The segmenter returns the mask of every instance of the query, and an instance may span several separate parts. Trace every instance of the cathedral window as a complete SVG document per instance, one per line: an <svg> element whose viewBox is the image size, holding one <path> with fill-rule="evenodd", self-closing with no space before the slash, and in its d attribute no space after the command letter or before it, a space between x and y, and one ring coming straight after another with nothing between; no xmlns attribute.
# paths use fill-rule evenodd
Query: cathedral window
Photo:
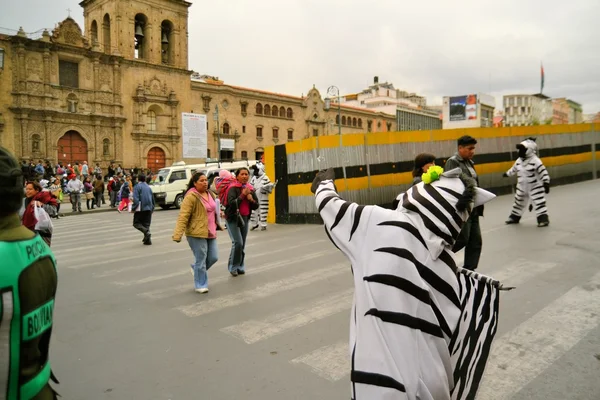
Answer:
<svg viewBox="0 0 600 400"><path fill-rule="evenodd" d="M261 104L262 103L257 103L256 108L256 114L258 115L262 115L263 113L263 108Z"/></svg>
<svg viewBox="0 0 600 400"><path fill-rule="evenodd" d="M94 20L91 25L90 33L92 44L94 44L98 42L98 26L96 21Z"/></svg>
<svg viewBox="0 0 600 400"><path fill-rule="evenodd" d="M149 46L146 45L147 27L147 17L142 14L136 14L134 21L134 58L139 59L148 59Z"/></svg>
<svg viewBox="0 0 600 400"><path fill-rule="evenodd" d="M150 110L152 111L148 111L147 116L147 130L150 131L156 131L157 129L157 119L155 111Z"/></svg>
<svg viewBox="0 0 600 400"><path fill-rule="evenodd" d="M293 139L293 131L294 133L293 129L288 129L287 136L289 137L287 137L289 141L292 141Z"/></svg>
<svg viewBox="0 0 600 400"><path fill-rule="evenodd" d="M279 117L284 118L286 115L286 111L284 107L282 107L284 106L280 107L279 112Z"/></svg>
<svg viewBox="0 0 600 400"><path fill-rule="evenodd" d="M63 60L59 60L59 84L62 86L77 88L79 87L79 64L76 62L67 61Z"/></svg>
<svg viewBox="0 0 600 400"><path fill-rule="evenodd" d="M224 135L229 135L230 133L230 125L228 123L224 123L222 129Z"/></svg>
<svg viewBox="0 0 600 400"><path fill-rule="evenodd" d="M293 110L290 108L288 108L287 111L287 118L292 119L293 117Z"/></svg>
<svg viewBox="0 0 600 400"><path fill-rule="evenodd" d="M164 20L161 25L161 60L163 64L172 64L173 62L172 40L173 40L172 34L173 30L173 25L170 21Z"/></svg>
<svg viewBox="0 0 600 400"><path fill-rule="evenodd" d="M266 116L270 116L271 114L271 109L269 105L265 105L264 108L264 115Z"/></svg>
<svg viewBox="0 0 600 400"><path fill-rule="evenodd" d="M3 48L0 48L0 69L3 69L4 67L4 65L5 53Z"/></svg>
<svg viewBox="0 0 600 400"><path fill-rule="evenodd" d="M111 51L111 27L110 18L109 14L105 14L103 22L103 32L104 52L110 55Z"/></svg>
<svg viewBox="0 0 600 400"><path fill-rule="evenodd" d="M278 133L279 129L277 128L272 128L273 139L278 139Z"/></svg>
<svg viewBox="0 0 600 400"><path fill-rule="evenodd" d="M241 153L241 157L243 160L247 160L248 159L248 155L247 151L242 151Z"/></svg>

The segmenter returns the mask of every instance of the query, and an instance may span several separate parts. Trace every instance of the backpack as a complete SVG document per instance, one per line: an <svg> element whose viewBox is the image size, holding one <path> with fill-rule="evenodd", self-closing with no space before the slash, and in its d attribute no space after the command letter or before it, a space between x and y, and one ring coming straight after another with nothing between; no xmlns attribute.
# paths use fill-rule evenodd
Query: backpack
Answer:
<svg viewBox="0 0 600 400"><path fill-rule="evenodd" d="M228 205L227 200L229 189L234 186L232 184L236 181L233 179L229 179L215 178L215 185L217 192L219 198L220 204L226 207Z"/></svg>

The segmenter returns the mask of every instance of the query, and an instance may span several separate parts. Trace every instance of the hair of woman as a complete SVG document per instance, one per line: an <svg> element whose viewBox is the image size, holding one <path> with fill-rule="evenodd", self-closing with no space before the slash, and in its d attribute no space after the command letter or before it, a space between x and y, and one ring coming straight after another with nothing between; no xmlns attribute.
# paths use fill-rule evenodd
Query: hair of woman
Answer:
<svg viewBox="0 0 600 400"><path fill-rule="evenodd" d="M193 174L188 184L186 191L187 191L195 187L195 184L200 178L201 177L206 175L202 172L197 172Z"/></svg>
<svg viewBox="0 0 600 400"><path fill-rule="evenodd" d="M36 181L28 181L26 185L27 185L31 184L35 190L39 192L42 191L42 186Z"/></svg>
<svg viewBox="0 0 600 400"><path fill-rule="evenodd" d="M239 175L242 170L244 170L250 174L250 173L249 169L245 167L242 167L238 169L235 174L237 178L238 174Z"/></svg>
<svg viewBox="0 0 600 400"><path fill-rule="evenodd" d="M414 168L412 173L413 177L416 177L421 176L422 172L423 174L422 168L426 165L435 161L435 157L433 154L427 153L422 153L418 155L417 155L414 161Z"/></svg>

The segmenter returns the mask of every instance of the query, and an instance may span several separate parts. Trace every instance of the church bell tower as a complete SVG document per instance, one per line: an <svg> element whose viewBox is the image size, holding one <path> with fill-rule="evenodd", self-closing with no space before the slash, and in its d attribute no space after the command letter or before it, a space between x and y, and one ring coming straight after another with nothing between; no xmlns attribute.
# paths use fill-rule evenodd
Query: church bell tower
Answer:
<svg viewBox="0 0 600 400"><path fill-rule="evenodd" d="M85 27L86 35L95 50L108 54L121 56L130 60L138 60L145 63L187 70L188 66L188 14L191 3L183 0L147 0L143 1L135 0L128 1L116 0L83 0L79 5L84 9Z"/></svg>

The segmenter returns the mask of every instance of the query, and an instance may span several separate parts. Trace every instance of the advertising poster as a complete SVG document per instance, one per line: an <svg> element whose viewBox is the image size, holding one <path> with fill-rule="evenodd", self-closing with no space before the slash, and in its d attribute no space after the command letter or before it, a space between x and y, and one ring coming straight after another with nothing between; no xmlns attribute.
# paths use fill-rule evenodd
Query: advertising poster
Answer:
<svg viewBox="0 0 600 400"><path fill-rule="evenodd" d="M182 113L182 134L183 154L183 158L207 158L207 119L206 115L202 114Z"/></svg>
<svg viewBox="0 0 600 400"><path fill-rule="evenodd" d="M449 109L450 121L462 121L466 119L467 96L457 96L455 97L450 97L449 100L450 104Z"/></svg>
<svg viewBox="0 0 600 400"><path fill-rule="evenodd" d="M476 120L477 118L477 95L475 94L471 94L466 97L466 116L467 120Z"/></svg>

